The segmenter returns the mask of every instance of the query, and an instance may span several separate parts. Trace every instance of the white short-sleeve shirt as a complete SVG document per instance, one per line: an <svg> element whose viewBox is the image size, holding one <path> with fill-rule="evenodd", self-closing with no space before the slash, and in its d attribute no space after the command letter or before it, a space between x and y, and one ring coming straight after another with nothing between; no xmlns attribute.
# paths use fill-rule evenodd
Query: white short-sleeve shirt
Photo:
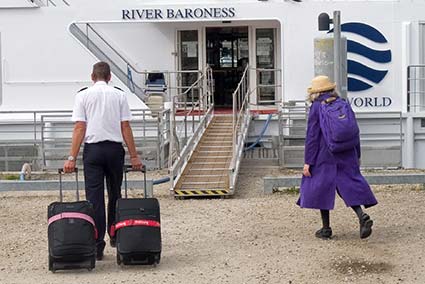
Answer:
<svg viewBox="0 0 425 284"><path fill-rule="evenodd" d="M79 92L76 96L73 110L72 119L73 122L82 121L86 123L85 143L95 143L103 141L123 142L123 139L121 129L121 121L130 121L132 117L128 102L124 92L111 86L108 86L106 82L98 81L93 86Z"/></svg>

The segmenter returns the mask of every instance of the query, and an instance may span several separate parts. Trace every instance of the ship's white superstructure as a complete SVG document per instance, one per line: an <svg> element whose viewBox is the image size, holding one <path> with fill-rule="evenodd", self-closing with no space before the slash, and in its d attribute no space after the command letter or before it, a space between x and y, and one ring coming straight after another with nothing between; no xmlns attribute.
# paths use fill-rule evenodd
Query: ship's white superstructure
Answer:
<svg viewBox="0 0 425 284"><path fill-rule="evenodd" d="M306 89L315 73L314 67L318 60L314 41L318 38L332 37L332 32L318 31L318 14L325 12L332 16L334 10L342 11L342 34L348 40L348 97L355 111L373 124L378 117L393 122L402 121L402 134L392 140L402 140L403 159L399 162L408 167L425 167L425 163L413 157L422 151L421 135L424 123L421 115L425 99L423 75L425 69L411 66L425 64L425 0L373 1L310 1L272 0L266 1L242 0L224 1L216 0L192 1L90 0L39 0L30 1L0 0L0 113L5 130L12 120L23 119L31 121L31 115L15 113L19 111L42 111L71 110L75 93L81 88L91 84L89 75L94 62L107 59L114 63L113 84L125 89L132 109L146 109L146 85L148 74L154 71L165 74L164 80L168 84L164 101L170 100L182 87L192 84L209 64L212 69L215 85L214 97L216 108L224 110L232 106L232 93L236 88L245 66L249 64L250 103L258 113L270 113L290 101L305 100ZM279 124L271 124L267 136L278 136ZM252 123L250 132L254 135L260 132L262 126ZM366 127L372 134L381 128L378 121L376 126L370 125ZM386 138L369 136L383 144L387 143ZM399 131L395 127L390 133Z"/></svg>

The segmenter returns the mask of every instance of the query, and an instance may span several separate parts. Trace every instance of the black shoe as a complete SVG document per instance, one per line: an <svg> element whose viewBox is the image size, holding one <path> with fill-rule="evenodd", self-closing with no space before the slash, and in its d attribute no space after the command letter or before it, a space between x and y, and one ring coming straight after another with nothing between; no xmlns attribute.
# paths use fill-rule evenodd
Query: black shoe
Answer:
<svg viewBox="0 0 425 284"><path fill-rule="evenodd" d="M104 255L104 251L105 245L106 245L104 241L101 242L96 245L96 259L99 261L103 259Z"/></svg>
<svg viewBox="0 0 425 284"><path fill-rule="evenodd" d="M329 226L329 228L322 228L315 233L315 235L317 238L326 239L330 239L332 235L332 230Z"/></svg>
<svg viewBox="0 0 425 284"><path fill-rule="evenodd" d="M114 248L116 247L116 238L114 237L110 237L110 246Z"/></svg>
<svg viewBox="0 0 425 284"><path fill-rule="evenodd" d="M360 238L362 239L366 238L370 236L372 232L373 220L371 219L370 218L368 214L364 213L363 213L362 217L361 217L359 222L360 224Z"/></svg>

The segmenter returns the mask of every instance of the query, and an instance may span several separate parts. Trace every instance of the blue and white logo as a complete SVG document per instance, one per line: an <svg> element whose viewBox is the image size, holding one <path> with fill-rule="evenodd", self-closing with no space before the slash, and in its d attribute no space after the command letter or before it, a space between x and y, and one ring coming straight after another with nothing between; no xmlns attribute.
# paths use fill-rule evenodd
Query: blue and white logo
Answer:
<svg viewBox="0 0 425 284"><path fill-rule="evenodd" d="M347 59L348 87L348 92L355 92L367 90L378 84L384 79L388 72L388 68L387 63L391 62L392 58L391 50L387 48L388 42L384 35L372 26L363 23L353 22L341 24L341 30L345 35L347 39L347 57L351 54L361 55L359 56L352 56L359 60ZM368 66L368 60L373 61L375 66L375 67ZM357 40L350 39L350 34L355 34ZM376 49L369 47L373 45L385 48Z"/></svg>

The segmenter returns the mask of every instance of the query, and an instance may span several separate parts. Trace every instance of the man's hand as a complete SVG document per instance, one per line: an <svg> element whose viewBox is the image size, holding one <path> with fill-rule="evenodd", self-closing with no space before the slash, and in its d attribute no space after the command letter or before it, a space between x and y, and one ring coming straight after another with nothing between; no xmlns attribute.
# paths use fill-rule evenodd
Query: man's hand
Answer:
<svg viewBox="0 0 425 284"><path fill-rule="evenodd" d="M134 170L141 170L141 169L143 165L141 161L138 156L137 156L130 158L130 159L133 171Z"/></svg>
<svg viewBox="0 0 425 284"><path fill-rule="evenodd" d="M66 161L65 162L63 168L65 173L69 173L74 172L76 164L76 163L77 162L68 160Z"/></svg>
<svg viewBox="0 0 425 284"><path fill-rule="evenodd" d="M304 164L303 171L303 175L307 177L311 177L311 174L309 168L310 170L310 165L308 164Z"/></svg>
<svg viewBox="0 0 425 284"><path fill-rule="evenodd" d="M75 122L74 127L72 138L72 142L71 149L69 153L70 157L75 157L71 160L69 160L65 161L63 169L65 173L70 173L74 171L75 169L77 156L81 145L84 139L86 130L86 122L82 121L79 121Z"/></svg>

